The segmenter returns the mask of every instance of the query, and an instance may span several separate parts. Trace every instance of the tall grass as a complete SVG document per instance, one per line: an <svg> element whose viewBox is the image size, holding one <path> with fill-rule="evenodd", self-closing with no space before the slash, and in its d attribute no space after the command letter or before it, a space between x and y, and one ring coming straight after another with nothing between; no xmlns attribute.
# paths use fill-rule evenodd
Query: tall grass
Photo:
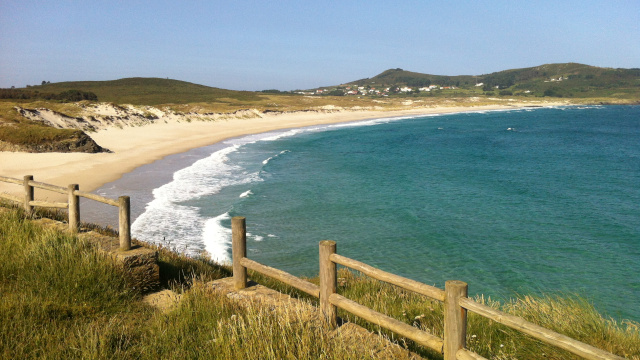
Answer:
<svg viewBox="0 0 640 360"><path fill-rule="evenodd" d="M25 219L18 210L0 213L0 297L0 353L2 358L31 358L51 356L55 358L74 357L78 349L85 347L85 335L96 331L109 338L109 328L117 322L121 313L138 302L138 294L126 287L124 274L110 261L91 249L89 245L73 237L52 229L44 229Z"/></svg>
<svg viewBox="0 0 640 360"><path fill-rule="evenodd" d="M573 295L535 297L522 296L503 303L478 296L474 300L491 307L511 314L593 346L632 359L640 359L640 324L632 321L618 322L612 319L603 317L587 300ZM368 307L415 326L442 338L444 321L442 303L351 272L342 270L340 276L338 292ZM467 348L487 358L496 359L580 359L582 358L541 342L525 334L468 311ZM352 315L339 311L339 315L374 331L379 331L394 339L393 334L381 330L377 327ZM432 353L406 340L408 348L426 357L432 357Z"/></svg>
<svg viewBox="0 0 640 360"><path fill-rule="evenodd" d="M57 230L40 226L25 218L19 209L10 210L0 209L0 339L0 358L11 359L49 358L54 359L177 359L194 358L231 359L331 359L380 358L376 351L383 339L355 346L313 322L301 307L287 307L281 311L255 304L243 306L193 279L186 281L185 274L207 279L226 274L206 259L190 260L160 249L165 261L181 275L174 278L173 286L189 285L179 306L168 314L158 312L140 302L140 294L127 288L123 272L110 258L100 254L87 243Z"/></svg>
<svg viewBox="0 0 640 360"><path fill-rule="evenodd" d="M241 304L204 285L206 281L229 275L229 269L218 265L205 258L190 259L159 248L165 283L184 292L183 299L169 314L157 311L141 303L141 294L128 288L121 267L76 237L31 223L19 210L0 211L0 358L13 359L45 358L60 359L182 359L187 358L240 359L362 359L388 358L388 354L379 352L384 340L380 338L360 341L356 344L340 334L325 328L301 305L275 308L255 303ZM524 296L506 303L480 298L476 300L600 348L631 359L640 359L640 332L636 322L619 323L602 317L586 300L574 296L536 297ZM443 327L442 304L349 271L340 271L338 292L364 305L442 337ZM466 347L490 359L569 359L578 358L470 312ZM393 340L428 359L442 359L440 355L380 329L376 326L344 312L338 312L343 319L358 323ZM291 294L308 304L318 302L287 286L257 274L249 274L253 280Z"/></svg>
<svg viewBox="0 0 640 360"><path fill-rule="evenodd" d="M154 318L145 336L146 345L143 350L147 358L194 358L243 359L358 359L377 358L370 350L375 348L376 343L362 343L360 347L346 342L312 321L308 321L308 316L303 307L291 306L277 310L254 303L247 306L242 306L223 295L211 291L203 287L195 286L187 295L179 309L168 315Z"/></svg>

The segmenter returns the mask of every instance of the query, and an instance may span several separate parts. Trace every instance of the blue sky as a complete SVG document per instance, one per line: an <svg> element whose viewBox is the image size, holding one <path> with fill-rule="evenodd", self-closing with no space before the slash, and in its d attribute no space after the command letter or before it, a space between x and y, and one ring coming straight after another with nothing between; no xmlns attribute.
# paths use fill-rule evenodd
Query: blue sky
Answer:
<svg viewBox="0 0 640 360"><path fill-rule="evenodd" d="M65 1L0 0L0 87L34 85L43 81L110 80L129 77L163 77L234 90L301 89L336 84L376 75L390 67L438 75L479 75L507 69L529 67L547 63L576 62L605 67L640 68L640 0L574 1L315 1Z"/></svg>

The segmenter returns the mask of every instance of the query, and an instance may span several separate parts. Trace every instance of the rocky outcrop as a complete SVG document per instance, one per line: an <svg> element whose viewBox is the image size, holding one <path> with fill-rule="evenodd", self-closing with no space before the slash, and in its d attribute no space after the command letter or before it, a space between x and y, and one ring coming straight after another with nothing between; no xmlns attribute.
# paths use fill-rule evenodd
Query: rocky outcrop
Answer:
<svg viewBox="0 0 640 360"><path fill-rule="evenodd" d="M93 139L84 132L80 132L76 136L66 139L49 143L34 145L32 152L75 152L94 153L111 152L111 151L98 145Z"/></svg>
<svg viewBox="0 0 640 360"><path fill-rule="evenodd" d="M48 141L39 143L27 144L15 144L5 141L0 140L0 151L27 152L35 153L50 152L57 152L66 153L75 152L94 153L111 152L110 150L100 146L89 136L83 132L78 132L71 137L65 139Z"/></svg>

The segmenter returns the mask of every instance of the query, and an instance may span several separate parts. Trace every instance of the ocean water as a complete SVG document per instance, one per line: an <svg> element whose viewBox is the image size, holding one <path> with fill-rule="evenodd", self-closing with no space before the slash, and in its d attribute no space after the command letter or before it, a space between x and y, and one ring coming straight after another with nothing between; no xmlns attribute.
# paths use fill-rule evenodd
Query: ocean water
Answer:
<svg viewBox="0 0 640 360"><path fill-rule="evenodd" d="M640 320L640 124L640 106L593 106L581 107L537 108L372 120L357 123L289 130L240 138L160 161L150 170L141 169L138 173L151 181L128 181L141 188L131 199L141 205L132 227L133 235L142 240L163 244L195 256L205 251L215 260L230 261L230 220L234 215L247 217L248 257L297 275L313 276L318 272L318 241L325 239L336 240L338 253L403 276L441 287L447 279L469 282L469 292L503 299L519 294L577 293L590 299L598 310L618 319Z"/></svg>

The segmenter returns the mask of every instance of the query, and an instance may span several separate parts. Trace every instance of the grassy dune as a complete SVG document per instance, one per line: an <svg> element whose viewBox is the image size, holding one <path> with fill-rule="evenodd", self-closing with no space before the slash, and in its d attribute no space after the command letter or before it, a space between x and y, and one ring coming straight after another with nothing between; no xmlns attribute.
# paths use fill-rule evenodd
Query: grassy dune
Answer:
<svg viewBox="0 0 640 360"><path fill-rule="evenodd" d="M229 270L204 258L190 259L160 248L160 265L164 284L184 293L183 301L170 313L161 313L143 304L140 292L127 288L121 269L89 245L68 234L41 227L26 219L20 210L0 211L0 358L155 359L159 358L278 359L291 358L359 359L375 358L376 342L350 345L323 328L314 326L296 309L279 314L260 306L240 307L237 303L202 286L203 282L230 275ZM503 304L486 299L479 299L487 304L627 358L640 359L640 333L637 322L619 323L602 317L584 299L568 296L540 298L525 297ZM341 271L338 291L348 297L400 320L442 336L442 308L440 304L347 271ZM505 327L471 314L469 318L468 347L486 357L496 359L569 359L576 358ZM315 301L277 282L255 274L249 275L258 282L311 302ZM440 356L386 332L381 333L427 358L437 360ZM376 333L381 329L341 312L343 318L360 323Z"/></svg>

